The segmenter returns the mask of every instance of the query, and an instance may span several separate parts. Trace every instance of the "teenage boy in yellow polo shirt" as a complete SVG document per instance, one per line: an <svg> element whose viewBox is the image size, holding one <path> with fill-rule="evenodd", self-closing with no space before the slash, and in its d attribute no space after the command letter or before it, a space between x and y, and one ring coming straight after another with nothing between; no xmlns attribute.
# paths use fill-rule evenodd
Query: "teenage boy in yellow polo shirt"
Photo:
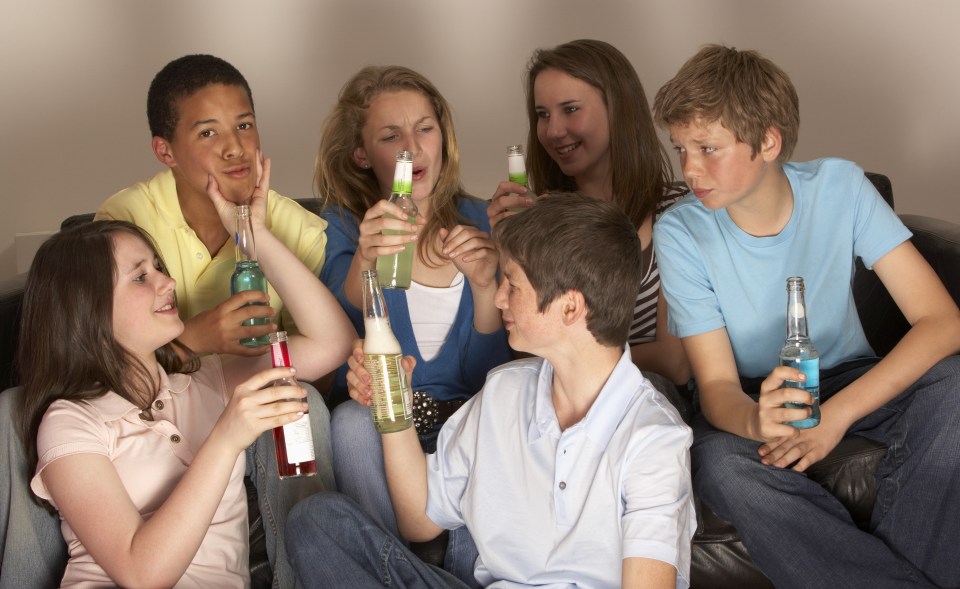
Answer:
<svg viewBox="0 0 960 589"><path fill-rule="evenodd" d="M200 354L215 352L250 355L265 353L269 347L249 348L238 343L241 338L261 336L279 328L293 331L293 324L272 287L268 297L254 290L230 295L230 278L235 266L234 243L220 220L206 192L208 176L215 177L226 199L243 204L256 186L256 162L259 138L251 91L243 75L227 61L208 55L188 55L168 63L155 77L148 92L147 110L154 155L169 168L112 196L101 205L95 218L127 220L141 226L154 238L172 277L177 281L177 298L185 328L180 340ZM324 260L326 222L289 199L270 190L267 206L266 227L318 275ZM272 324L242 327L243 320L253 317L271 317ZM269 302L271 306L247 304L251 302Z"/></svg>
<svg viewBox="0 0 960 589"><path fill-rule="evenodd" d="M238 343L241 338L263 335L278 329L293 329L289 316L276 318L283 305L271 287L268 306L247 304L268 301L267 295L253 290L230 295L230 278L235 266L234 244L207 193L208 179L214 177L224 198L236 203L246 203L256 186L259 139L251 91L243 75L227 61L208 55L188 55L170 62L153 79L148 94L147 106L154 156L168 168L147 181L138 183L108 198L97 211L96 219L123 219L139 225L153 237L176 286L178 304L185 329L179 339L199 354L216 352L249 355L265 353L270 347L248 348ZM274 571L274 587L294 587L295 579L287 562L282 532L274 523L284 521L289 510L299 500L321 490L334 490L328 412L321 398L312 390L308 395L318 470L317 476L279 481L272 432L266 432L246 451L247 473L257 486L259 505L265 524L267 552ZM265 226L317 275L324 261L326 222L272 190L268 193ZM245 327L240 324L250 317L271 317L273 324Z"/></svg>

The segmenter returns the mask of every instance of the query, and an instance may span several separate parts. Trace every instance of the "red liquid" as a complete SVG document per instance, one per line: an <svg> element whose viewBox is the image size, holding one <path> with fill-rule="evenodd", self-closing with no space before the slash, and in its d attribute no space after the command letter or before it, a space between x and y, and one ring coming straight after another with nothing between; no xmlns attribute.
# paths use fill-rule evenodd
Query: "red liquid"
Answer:
<svg viewBox="0 0 960 589"><path fill-rule="evenodd" d="M273 429L278 469L280 479L301 476L313 476L317 472L312 433L306 413L301 420ZM271 333L271 353L274 367L287 367L291 366L287 345L285 332L278 332L275 337ZM297 385L296 381L291 378L285 378L273 384L278 385ZM287 441L288 432L292 436L289 447ZM291 462L291 459L300 461ZM293 457L288 456L293 453Z"/></svg>
<svg viewBox="0 0 960 589"><path fill-rule="evenodd" d="M315 459L294 464L290 464L287 459L287 454L285 436L283 427L276 427L273 431L276 449L276 455L278 467L278 472L281 479L286 478L300 476L311 476L315 475L317 471Z"/></svg>

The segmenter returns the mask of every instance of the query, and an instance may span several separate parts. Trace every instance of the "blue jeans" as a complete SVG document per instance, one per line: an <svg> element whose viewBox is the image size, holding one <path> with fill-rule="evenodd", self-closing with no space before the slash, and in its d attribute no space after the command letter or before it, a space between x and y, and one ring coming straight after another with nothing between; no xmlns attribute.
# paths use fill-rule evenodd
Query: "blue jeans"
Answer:
<svg viewBox="0 0 960 589"><path fill-rule="evenodd" d="M298 477L281 480L278 475L275 444L271 430L266 431L246 451L246 474L257 488L258 503L264 527L267 552L273 571L273 587L280 589L296 587L296 577L288 561L284 538L284 527L288 514L299 501L321 491L332 491L336 489L332 466L333 462L331 444L329 413L324 401L314 387L306 383L299 383L308 391L309 414L314 437L317 474L310 477Z"/></svg>
<svg viewBox="0 0 960 589"><path fill-rule="evenodd" d="M33 476L28 470L24 449L14 427L14 408L16 400L24 393L20 386L0 393L0 473L0 589L20 589L58 587L67 561L67 549L61 533L59 517L48 512L33 501L29 483Z"/></svg>
<svg viewBox="0 0 960 589"><path fill-rule="evenodd" d="M375 524L396 538L400 537L385 475L381 439L372 422L369 409L349 399L337 406L331 419L331 432L333 444L333 466L340 492L351 498ZM471 586L478 587L473 575L473 571L478 552L470 534L464 526L450 532L443 568ZM421 444L425 452L435 452L437 431L420 438Z"/></svg>
<svg viewBox="0 0 960 589"><path fill-rule="evenodd" d="M410 588L449 588L466 589L468 586L443 569L422 562L397 538L372 521L360 507L346 496L336 493L322 493L311 497L297 505L291 513L286 530L288 554L302 584L307 589L329 587L339 589L366 589L371 587Z"/></svg>
<svg viewBox="0 0 960 589"><path fill-rule="evenodd" d="M853 424L847 435L858 435L885 444L889 448L877 471L877 496L868 532L859 529L840 502L805 474L761 464L757 450L761 444L711 428L701 413L694 418L694 443L691 451L695 493L720 517L734 524L755 563L779 589L794 587L860 588L960 586L960 560L957 556L960 531L960 357L954 355L939 362L909 388L876 411ZM825 400L871 368L868 364L828 377L821 376L821 400Z"/></svg>

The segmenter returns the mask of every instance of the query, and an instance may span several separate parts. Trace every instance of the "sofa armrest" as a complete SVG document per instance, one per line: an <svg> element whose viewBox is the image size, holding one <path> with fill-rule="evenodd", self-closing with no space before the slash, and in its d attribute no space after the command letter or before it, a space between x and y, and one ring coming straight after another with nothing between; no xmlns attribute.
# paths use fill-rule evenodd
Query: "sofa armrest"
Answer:
<svg viewBox="0 0 960 589"><path fill-rule="evenodd" d="M868 340L878 355L884 356L897 344L909 328L909 324L874 272L866 269L858 258L853 288L858 313ZM912 242L938 275L952 297L960 306L960 224L924 216L904 214L899 217L913 233Z"/></svg>

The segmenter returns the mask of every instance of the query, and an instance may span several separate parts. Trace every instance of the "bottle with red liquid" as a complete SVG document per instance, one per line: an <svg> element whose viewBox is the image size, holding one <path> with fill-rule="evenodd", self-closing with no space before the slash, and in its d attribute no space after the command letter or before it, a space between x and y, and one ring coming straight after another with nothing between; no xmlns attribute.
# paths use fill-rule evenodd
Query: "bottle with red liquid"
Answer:
<svg viewBox="0 0 960 589"><path fill-rule="evenodd" d="M305 413L300 419L288 424L274 428L273 433L275 442L278 473L281 479L300 476L314 476L317 471L312 431L308 414ZM269 334L273 367L291 367L287 343L287 335L284 331ZM286 377L272 383L276 386L297 385L296 380L291 377Z"/></svg>

